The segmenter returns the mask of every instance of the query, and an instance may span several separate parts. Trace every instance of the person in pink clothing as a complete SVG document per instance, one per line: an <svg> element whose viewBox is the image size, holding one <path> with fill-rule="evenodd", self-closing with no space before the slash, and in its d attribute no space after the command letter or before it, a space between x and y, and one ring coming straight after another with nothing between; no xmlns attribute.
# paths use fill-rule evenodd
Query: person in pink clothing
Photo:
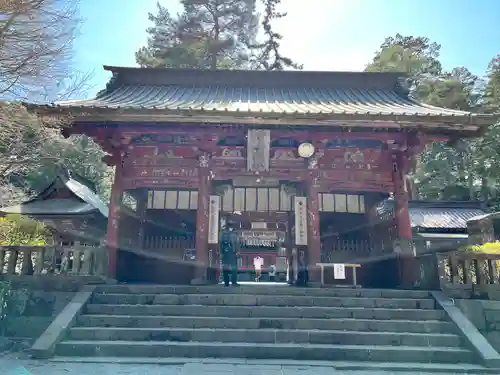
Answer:
<svg viewBox="0 0 500 375"><path fill-rule="evenodd" d="M264 259L259 256L256 256L253 261L256 275L255 281L258 282L260 281L261 276L262 268L264 264Z"/></svg>

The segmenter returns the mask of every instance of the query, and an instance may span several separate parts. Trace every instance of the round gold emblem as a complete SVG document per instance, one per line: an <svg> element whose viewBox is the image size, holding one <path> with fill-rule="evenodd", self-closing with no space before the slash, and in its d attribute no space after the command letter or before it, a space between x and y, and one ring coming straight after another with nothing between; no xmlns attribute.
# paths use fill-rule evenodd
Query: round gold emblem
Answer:
<svg viewBox="0 0 500 375"><path fill-rule="evenodd" d="M307 158L312 157L315 151L315 150L314 146L310 143L303 143L299 145L298 149L298 153L300 157Z"/></svg>

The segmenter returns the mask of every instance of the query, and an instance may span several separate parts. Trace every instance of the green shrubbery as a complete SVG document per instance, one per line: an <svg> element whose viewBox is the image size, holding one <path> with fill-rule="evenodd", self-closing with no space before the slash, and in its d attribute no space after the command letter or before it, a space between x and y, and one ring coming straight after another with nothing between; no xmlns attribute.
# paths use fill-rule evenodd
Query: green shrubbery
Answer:
<svg viewBox="0 0 500 375"><path fill-rule="evenodd" d="M500 242L489 242L479 245L467 245L459 249L466 252L477 253L496 254L500 254Z"/></svg>
<svg viewBox="0 0 500 375"><path fill-rule="evenodd" d="M50 233L47 227L42 223L20 215L8 215L5 217L0 217L0 246L17 245L26 245L41 246L46 245L50 236Z"/></svg>
<svg viewBox="0 0 500 375"><path fill-rule="evenodd" d="M19 245L25 245L42 246L47 244L50 237L50 232L46 226L41 223L19 215L7 215L9 216L0 218L0 246ZM18 315L22 311L25 300L21 295L25 295L26 290L14 290L10 282L6 281L0 281L0 335L2 337L9 322L9 317Z"/></svg>

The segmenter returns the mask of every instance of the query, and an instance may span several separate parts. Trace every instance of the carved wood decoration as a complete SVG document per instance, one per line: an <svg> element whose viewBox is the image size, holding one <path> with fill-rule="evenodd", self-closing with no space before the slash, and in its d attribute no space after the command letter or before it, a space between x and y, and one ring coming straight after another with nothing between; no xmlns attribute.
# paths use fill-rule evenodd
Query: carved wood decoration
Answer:
<svg viewBox="0 0 500 375"><path fill-rule="evenodd" d="M212 166L217 169L218 168L222 168L222 173L215 173L222 178L225 178L224 173L225 168L230 169L237 171L246 171L246 148L238 146L221 146L215 153L213 157L213 161Z"/></svg>
<svg viewBox="0 0 500 375"><path fill-rule="evenodd" d="M198 187L199 183L198 179L185 178L181 177L169 177L165 178L145 179L144 178L132 179L124 179L123 184L125 189L151 188L155 188L162 189L160 188L189 189L195 189Z"/></svg>
<svg viewBox="0 0 500 375"><path fill-rule="evenodd" d="M196 166L196 160L198 152L196 146L182 146L174 147L166 145L151 144L149 145L133 146L129 151L126 159L123 165L127 168L138 166L175 166L186 165Z"/></svg>
<svg viewBox="0 0 500 375"><path fill-rule="evenodd" d="M249 130L247 137L247 171L260 172L269 171L269 163L270 141L270 130L262 130Z"/></svg>
<svg viewBox="0 0 500 375"><path fill-rule="evenodd" d="M110 133L111 129L98 129L100 139L125 139L129 144L124 154L123 167L123 186L128 189L145 187L197 189L199 182L199 157L203 154L209 158L208 165L212 180L230 180L243 177L301 182L311 178L311 173L314 173L314 181L320 192L354 192L358 191L375 192L386 192L395 190L391 172L391 147L407 145L413 135L401 133L361 133L310 131L289 131L281 129L266 130L256 129L246 130L241 127L220 127L215 128L198 128L190 127L188 132L177 127L149 130L144 135L137 129L119 137ZM316 150L314 157L306 160L297 156L297 146L303 142L311 142Z"/></svg>
<svg viewBox="0 0 500 375"><path fill-rule="evenodd" d="M278 168L287 168L301 170L299 169L304 169L304 159L298 156L297 149L277 148L273 148L271 151L270 166L271 170Z"/></svg>
<svg viewBox="0 0 500 375"><path fill-rule="evenodd" d="M124 171L124 178L150 178L173 177L198 177L198 168L168 167L164 167L158 166L156 167L137 167L129 168Z"/></svg>
<svg viewBox="0 0 500 375"><path fill-rule="evenodd" d="M145 134L132 138L131 143L134 144L168 144L183 145L192 143L196 141L196 137L192 135L185 133L168 133L164 134Z"/></svg>
<svg viewBox="0 0 500 375"><path fill-rule="evenodd" d="M323 169L342 170L342 169L376 171L385 171L386 167L391 164L391 156L390 151L386 150L374 149L344 148L339 148L337 149L326 149L323 156L319 161L319 167Z"/></svg>

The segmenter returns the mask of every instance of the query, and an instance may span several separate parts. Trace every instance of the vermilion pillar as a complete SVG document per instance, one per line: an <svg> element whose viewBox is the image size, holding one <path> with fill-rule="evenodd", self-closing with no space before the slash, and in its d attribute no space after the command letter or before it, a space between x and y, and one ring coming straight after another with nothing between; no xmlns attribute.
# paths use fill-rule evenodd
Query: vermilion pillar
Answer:
<svg viewBox="0 0 500 375"><path fill-rule="evenodd" d="M409 195L406 187L403 161L401 156L397 156L393 165L393 172L395 187L395 214L399 236L399 239L412 241L412 231L408 205L409 199Z"/></svg>
<svg viewBox="0 0 500 375"><path fill-rule="evenodd" d="M112 185L109 209L106 238L106 242L108 253L108 277L112 278L116 278L117 268L117 255L119 244L118 234L120 218L120 208L123 194L122 181L122 167L121 156L116 164L113 185Z"/></svg>
<svg viewBox="0 0 500 375"><path fill-rule="evenodd" d="M414 257L412 241L412 230L408 204L409 202L409 195L406 188L404 166L404 159L402 153L397 153L393 159L393 176L395 187L395 216L398 232L399 241L395 246L397 245L400 279L403 286L410 287L414 282L414 274L412 257Z"/></svg>
<svg viewBox="0 0 500 375"><path fill-rule="evenodd" d="M145 227L146 225L147 212L148 194L147 189L140 192L140 196L137 202L137 213L139 216L140 223L139 224L138 242L137 244L140 250L144 248Z"/></svg>
<svg viewBox="0 0 500 375"><path fill-rule="evenodd" d="M307 222L308 230L308 254L309 276L310 281L315 282L320 282L320 277L319 268L316 264L321 262L321 249L320 226L318 194L317 178L315 172L311 170L311 176L307 183L307 200L308 218Z"/></svg>
<svg viewBox="0 0 500 375"><path fill-rule="evenodd" d="M210 171L208 165L208 156L202 155L199 159L199 181L197 206L196 223L196 238L195 242L196 252L196 261L200 266L197 271L197 278L205 280L207 276L208 258L208 236L209 214L210 177Z"/></svg>

